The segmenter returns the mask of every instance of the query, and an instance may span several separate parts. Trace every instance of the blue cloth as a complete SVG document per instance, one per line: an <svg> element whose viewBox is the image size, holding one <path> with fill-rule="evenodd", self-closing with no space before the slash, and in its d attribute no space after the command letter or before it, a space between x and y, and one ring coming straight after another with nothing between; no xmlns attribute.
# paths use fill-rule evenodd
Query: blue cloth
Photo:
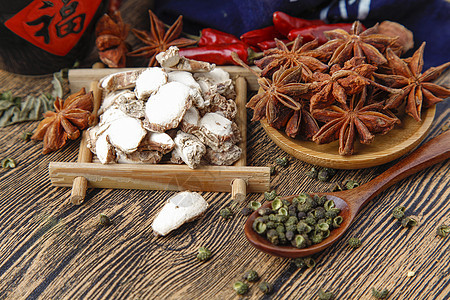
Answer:
<svg viewBox="0 0 450 300"><path fill-rule="evenodd" d="M197 35L202 28L210 27L239 36L244 32L272 25L272 12L281 11L293 16L309 19L315 19L320 18L328 22L351 22L357 19L361 20L365 26L369 27L384 20L396 21L414 32L415 50L423 41L427 42L424 55L425 68L442 64L450 60L450 3L445 0L341 0L334 1L324 0L175 0L160 0L155 2L155 12L164 22L171 23L180 15L184 16L184 30Z"/></svg>

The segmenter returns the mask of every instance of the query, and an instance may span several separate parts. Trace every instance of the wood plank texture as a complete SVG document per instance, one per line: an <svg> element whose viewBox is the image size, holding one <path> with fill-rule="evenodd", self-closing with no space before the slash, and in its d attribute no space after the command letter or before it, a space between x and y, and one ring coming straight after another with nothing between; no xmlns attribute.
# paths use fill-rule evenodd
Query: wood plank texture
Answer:
<svg viewBox="0 0 450 300"><path fill-rule="evenodd" d="M264 280L274 284L274 294L265 297L253 283L248 294L249 299L316 299L319 287L334 291L338 299L371 299L371 287L387 287L391 292L390 299L448 299L450 294L450 266L449 261L450 237L442 238L435 235L436 227L442 223L450 224L450 164L448 160L418 173L394 185L381 194L364 208L342 240L316 256L317 265L314 269L297 270L290 260L271 256L255 250L245 239L243 228L246 219L236 207L234 217L226 222L219 215L219 210L230 205L230 193L201 192L210 205L203 218L183 226L165 237L155 238L151 231L151 223L166 199L175 193L164 191L114 189L88 189L85 202L79 206L69 204L70 188L52 187L48 172L49 162L76 162L79 141L69 141L63 150L42 156L42 143L20 140L21 132L34 130L39 122L28 122L0 129L0 158L10 157L18 161L15 169L0 169L0 299L238 299L231 286L248 269L255 269ZM286 168L277 167L277 173L271 177L271 187L283 196L304 191L318 192L328 190L334 182L352 179L365 183L395 163L359 170L339 170L331 182L325 183L313 180L304 174L313 166L289 156L290 161ZM259 123L250 122L247 131L247 165L258 167L275 166L275 158L287 155L268 138ZM437 105L435 121L425 141L441 133L444 125L450 125L450 103L448 99ZM416 216L419 222L417 227L406 230L389 214L396 205L405 205L407 214ZM0 71L0 91L20 89L22 93L25 79ZM195 258L197 249L206 245L213 253L212 259L202 263ZM28 85L28 92L35 93L50 85L50 78ZM113 225L103 228L98 225L98 217L101 212L111 217ZM359 249L350 250L345 242L351 237L359 237L363 243ZM264 201L261 193L248 194L242 208L250 200ZM439 79L450 85L450 72ZM415 271L415 276L407 278L407 271Z"/></svg>

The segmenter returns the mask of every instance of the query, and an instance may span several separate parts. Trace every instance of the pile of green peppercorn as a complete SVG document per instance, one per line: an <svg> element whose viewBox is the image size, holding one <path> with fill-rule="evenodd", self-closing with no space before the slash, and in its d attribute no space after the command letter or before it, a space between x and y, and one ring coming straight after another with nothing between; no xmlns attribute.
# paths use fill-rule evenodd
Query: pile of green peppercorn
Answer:
<svg viewBox="0 0 450 300"><path fill-rule="evenodd" d="M298 248L305 248L321 242L330 235L331 230L340 226L343 221L342 216L339 216L340 209L336 207L333 200L328 200L325 196L311 195L303 193L293 198L291 202L290 201L276 197L271 204L271 207L265 207L257 209L260 216L253 221L252 227L258 234L262 235L274 245L291 245Z"/></svg>

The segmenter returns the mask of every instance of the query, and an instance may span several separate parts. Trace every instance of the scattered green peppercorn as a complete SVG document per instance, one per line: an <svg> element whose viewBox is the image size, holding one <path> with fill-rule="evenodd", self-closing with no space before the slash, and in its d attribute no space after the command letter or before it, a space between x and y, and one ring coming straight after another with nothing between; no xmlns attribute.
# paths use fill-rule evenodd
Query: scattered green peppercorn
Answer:
<svg viewBox="0 0 450 300"><path fill-rule="evenodd" d="M396 206L392 211L392 216L397 219L400 220L401 220L405 217L404 210L405 212L405 207L403 206Z"/></svg>
<svg viewBox="0 0 450 300"><path fill-rule="evenodd" d="M100 225L107 227L105 226L110 226L112 223L109 217L104 214L101 213L99 216L99 219Z"/></svg>
<svg viewBox="0 0 450 300"><path fill-rule="evenodd" d="M380 290L373 288L372 289L372 296L376 298L377 299L386 299L388 296L389 292L390 291L385 288Z"/></svg>
<svg viewBox="0 0 450 300"><path fill-rule="evenodd" d="M306 175L307 176L314 179L317 179L318 173L318 172L315 167L312 167L311 170L305 173Z"/></svg>
<svg viewBox="0 0 450 300"><path fill-rule="evenodd" d="M355 188L359 186L359 183L353 180L347 180L345 184L346 189L349 190Z"/></svg>
<svg viewBox="0 0 450 300"><path fill-rule="evenodd" d="M248 207L244 207L243 209L242 207L241 213L245 216L246 216L250 215L253 211L252 209Z"/></svg>
<svg viewBox="0 0 450 300"><path fill-rule="evenodd" d="M335 183L331 186L330 191L333 192L342 191L344 190L343 186L339 183Z"/></svg>
<svg viewBox="0 0 450 300"><path fill-rule="evenodd" d="M261 282L258 286L262 293L263 292L265 294L270 294L272 291L273 287L270 283L266 282Z"/></svg>
<svg viewBox="0 0 450 300"><path fill-rule="evenodd" d="M282 167L286 167L288 165L289 161L287 157L283 157L281 158L277 158L276 160L276 164Z"/></svg>
<svg viewBox="0 0 450 300"><path fill-rule="evenodd" d="M198 253L196 257L201 261L205 261L209 260L212 254L212 252L208 249L205 247L201 247L198 249Z"/></svg>
<svg viewBox="0 0 450 300"><path fill-rule="evenodd" d="M270 201L274 200L277 196L276 190L273 190L269 192L265 192L264 194L264 198L266 201Z"/></svg>
<svg viewBox="0 0 450 300"><path fill-rule="evenodd" d="M315 267L316 263L315 260L309 257L304 258L304 261L305 263L308 268L312 268Z"/></svg>
<svg viewBox="0 0 450 300"><path fill-rule="evenodd" d="M443 224L441 224L436 230L436 234L439 236L444 237L448 236L450 232L450 226Z"/></svg>
<svg viewBox="0 0 450 300"><path fill-rule="evenodd" d="M225 219L227 219L227 220L232 218L233 214L231 210L229 209L231 208L225 208L220 210L220 216Z"/></svg>
<svg viewBox="0 0 450 300"><path fill-rule="evenodd" d="M272 176L276 174L276 170L275 166L271 166L270 169L270 175Z"/></svg>
<svg viewBox="0 0 450 300"><path fill-rule="evenodd" d="M254 211L255 211L261 207L261 203L256 201L250 201L249 205L247 206Z"/></svg>
<svg viewBox="0 0 450 300"><path fill-rule="evenodd" d="M319 171L317 177L320 181L325 182L329 181L329 180L331 177L328 170L327 169L323 169Z"/></svg>
<svg viewBox="0 0 450 300"><path fill-rule="evenodd" d="M22 131L21 139L25 141L31 140L30 139L33 134L33 133L28 131L24 131L23 133Z"/></svg>
<svg viewBox="0 0 450 300"><path fill-rule="evenodd" d="M320 288L318 294L318 296L319 300L330 300L335 299L335 295L331 292L326 292L328 291L321 289L323 288Z"/></svg>
<svg viewBox="0 0 450 300"><path fill-rule="evenodd" d="M360 247L362 243L358 238L353 237L348 240L348 244L350 247L355 249Z"/></svg>
<svg viewBox="0 0 450 300"><path fill-rule="evenodd" d="M295 258L293 261L293 262L297 268L302 269L307 268L306 264L303 258L299 257L300 258Z"/></svg>
<svg viewBox="0 0 450 300"><path fill-rule="evenodd" d="M418 222L414 218L410 217L404 217L401 222L402 226L406 228L411 228L409 227L417 226Z"/></svg>
<svg viewBox="0 0 450 300"><path fill-rule="evenodd" d="M233 288L238 295L242 295L247 293L249 288L249 287L246 283L239 281L238 281L233 284Z"/></svg>
<svg viewBox="0 0 450 300"><path fill-rule="evenodd" d="M250 282L254 282L259 280L259 276L257 272L253 270L249 270L245 272L243 276L243 279L246 280Z"/></svg>
<svg viewBox="0 0 450 300"><path fill-rule="evenodd" d="M11 169L16 167L16 161L14 159L10 158L6 158L2 160L1 163L2 168L7 169Z"/></svg>
<svg viewBox="0 0 450 300"><path fill-rule="evenodd" d="M277 197L272 201L271 206L273 210L277 210L281 208L283 205L282 201L281 200L279 197Z"/></svg>

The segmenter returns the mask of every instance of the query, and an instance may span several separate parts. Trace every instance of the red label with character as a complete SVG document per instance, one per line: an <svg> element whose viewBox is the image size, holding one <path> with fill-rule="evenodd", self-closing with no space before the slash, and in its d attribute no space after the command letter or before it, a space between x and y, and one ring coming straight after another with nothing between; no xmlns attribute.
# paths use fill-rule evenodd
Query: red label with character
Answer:
<svg viewBox="0 0 450 300"><path fill-rule="evenodd" d="M76 45L94 16L102 0L35 0L11 18L5 22L5 26L19 36L38 47L50 53L61 56L65 56Z"/></svg>

